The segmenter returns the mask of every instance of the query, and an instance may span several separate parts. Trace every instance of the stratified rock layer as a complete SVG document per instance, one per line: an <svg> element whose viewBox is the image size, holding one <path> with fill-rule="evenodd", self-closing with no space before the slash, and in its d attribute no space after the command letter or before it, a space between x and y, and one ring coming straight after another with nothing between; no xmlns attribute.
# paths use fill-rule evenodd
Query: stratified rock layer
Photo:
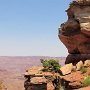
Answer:
<svg viewBox="0 0 90 90"><path fill-rule="evenodd" d="M66 63L65 61L66 64L71 63L75 64L81 60L83 61L87 59L90 59L90 0L76 0L78 1L73 1L70 5L70 6L67 11L68 18L67 22L63 23L59 29L59 36L60 40L61 40L68 50L69 54L66 59Z"/></svg>

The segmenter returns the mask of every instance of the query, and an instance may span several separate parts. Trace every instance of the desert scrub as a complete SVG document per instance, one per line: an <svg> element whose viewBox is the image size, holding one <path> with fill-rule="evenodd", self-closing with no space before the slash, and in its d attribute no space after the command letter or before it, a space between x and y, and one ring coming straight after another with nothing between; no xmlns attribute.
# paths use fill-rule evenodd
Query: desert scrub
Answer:
<svg viewBox="0 0 90 90"><path fill-rule="evenodd" d="M59 61L57 60L51 59L47 60L41 59L40 60L44 68L43 70L46 71L53 71L58 72L61 66L60 64L59 66Z"/></svg>
<svg viewBox="0 0 90 90"><path fill-rule="evenodd" d="M84 80L82 84L83 84L83 87L89 86L90 84L90 76L87 76Z"/></svg>
<svg viewBox="0 0 90 90"><path fill-rule="evenodd" d="M83 66L80 68L81 73L86 73L87 72L87 68Z"/></svg>

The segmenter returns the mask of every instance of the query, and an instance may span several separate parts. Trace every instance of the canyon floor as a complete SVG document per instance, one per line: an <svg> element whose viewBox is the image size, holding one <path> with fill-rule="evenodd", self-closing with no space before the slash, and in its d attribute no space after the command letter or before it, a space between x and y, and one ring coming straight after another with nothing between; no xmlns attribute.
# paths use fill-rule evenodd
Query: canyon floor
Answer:
<svg viewBox="0 0 90 90"><path fill-rule="evenodd" d="M58 59L59 60L61 65L65 64L64 63L65 58L61 57L63 58L57 57L53 58L55 57L45 57L39 56L41 57L33 56L19 56L15 57L11 56L13 57L2 56L1 58L0 56L0 81L2 81L4 86L4 90L24 90L24 79L25 81L24 76L25 70L33 66L40 66L41 64L40 63L40 59L44 58L48 59L46 58L51 58ZM50 88L49 90L51 90Z"/></svg>

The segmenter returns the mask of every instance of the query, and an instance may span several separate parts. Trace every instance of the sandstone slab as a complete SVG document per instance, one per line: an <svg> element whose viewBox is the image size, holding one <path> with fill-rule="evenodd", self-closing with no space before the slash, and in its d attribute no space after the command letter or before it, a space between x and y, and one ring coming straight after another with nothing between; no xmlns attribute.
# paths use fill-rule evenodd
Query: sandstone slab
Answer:
<svg viewBox="0 0 90 90"><path fill-rule="evenodd" d="M71 73L71 72L73 68L73 67L72 63L68 64L67 64L61 67L60 70L63 76L64 75Z"/></svg>

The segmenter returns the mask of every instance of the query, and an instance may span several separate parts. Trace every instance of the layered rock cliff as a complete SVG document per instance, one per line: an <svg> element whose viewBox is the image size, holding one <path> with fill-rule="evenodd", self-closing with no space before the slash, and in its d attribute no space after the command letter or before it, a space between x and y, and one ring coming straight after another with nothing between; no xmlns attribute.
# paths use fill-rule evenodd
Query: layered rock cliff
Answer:
<svg viewBox="0 0 90 90"><path fill-rule="evenodd" d="M61 24L60 28L59 29L59 35L58 35L63 44L65 45L68 50L69 55L67 56L66 60L65 64L66 62L66 64L71 63L75 64L81 60L83 61L87 59L90 59L90 0L76 0L71 2L69 7L66 11L68 16L68 20L65 23Z"/></svg>

